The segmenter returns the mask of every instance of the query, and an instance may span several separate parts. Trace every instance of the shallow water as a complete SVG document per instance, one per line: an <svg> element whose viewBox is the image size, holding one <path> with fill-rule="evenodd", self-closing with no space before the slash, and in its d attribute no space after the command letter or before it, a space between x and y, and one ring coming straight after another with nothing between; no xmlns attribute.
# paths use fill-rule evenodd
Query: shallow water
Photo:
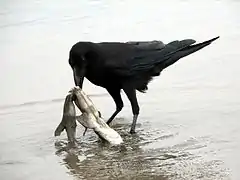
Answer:
<svg viewBox="0 0 240 180"><path fill-rule="evenodd" d="M240 179L238 171L240 166L240 123L239 119L240 115L239 51L240 31L240 1L227 1L207 0L199 2L175 0L170 2L152 1L70 1L23 0L9 1L5 0L0 2L0 55L1 61L0 82L1 86L0 95L0 180L77 179L149 179L168 180L172 179L235 180ZM64 98L68 91L73 85L72 73L67 61L70 47L79 40L100 41L160 40L166 43L178 39L191 38L202 41L220 35L220 39L204 49L183 59L167 69L149 85L149 91L145 94L138 93L138 99L141 110L137 125L137 135L129 135L132 118L130 103L122 92L125 107L114 121L112 127L120 133L125 143L121 146L109 146L101 143L93 132L89 130L86 135L82 138L83 129L79 124L77 128L78 145L74 149L68 146L65 132L58 138L54 138L53 133L61 119ZM86 80L83 87L107 120L115 108L113 101L103 88L94 86Z"/></svg>

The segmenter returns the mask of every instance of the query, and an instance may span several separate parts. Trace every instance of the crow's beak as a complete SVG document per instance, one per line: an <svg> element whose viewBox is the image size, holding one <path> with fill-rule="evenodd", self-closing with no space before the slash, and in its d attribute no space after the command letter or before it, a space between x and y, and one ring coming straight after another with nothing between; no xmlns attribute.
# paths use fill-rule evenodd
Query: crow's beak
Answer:
<svg viewBox="0 0 240 180"><path fill-rule="evenodd" d="M85 68L81 68L81 69L77 67L74 67L73 69L73 73L75 85L80 87L81 89L82 87L85 74Z"/></svg>

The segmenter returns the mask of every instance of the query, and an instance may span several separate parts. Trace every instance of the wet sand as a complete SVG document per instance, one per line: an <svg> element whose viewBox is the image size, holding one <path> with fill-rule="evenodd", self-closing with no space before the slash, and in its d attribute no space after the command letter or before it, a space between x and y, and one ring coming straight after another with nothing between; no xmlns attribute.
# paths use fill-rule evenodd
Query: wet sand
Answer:
<svg viewBox="0 0 240 180"><path fill-rule="evenodd" d="M85 179L131 179L142 180L146 179L167 180L191 179L212 180L239 180L240 154L240 100L239 96L240 88L239 53L240 29L240 1L207 1L195 2L177 0L169 2L123 1L72 1L29 1L5 1L0 3L0 53L1 61L0 82L1 86L0 97L0 180ZM83 129L78 123L77 132L78 145L74 149L68 146L65 131L58 139L52 135L62 116L63 100L68 91L73 85L72 73L67 61L69 48L74 43L80 40L102 41L161 40L166 43L176 39L193 38L199 42L219 35L220 39L206 48L181 60L164 71L161 76L156 78L150 83L148 92L144 94L138 93L138 98L141 110L137 124L137 134L133 135L129 134L132 117L130 104L123 92L124 108L113 122L112 128L118 131L123 138L124 142L123 146L110 146L100 143L95 133L88 129L86 136L82 137ZM94 86L85 80L84 89L86 93L90 94L93 101L107 120L115 109L114 102L104 89Z"/></svg>

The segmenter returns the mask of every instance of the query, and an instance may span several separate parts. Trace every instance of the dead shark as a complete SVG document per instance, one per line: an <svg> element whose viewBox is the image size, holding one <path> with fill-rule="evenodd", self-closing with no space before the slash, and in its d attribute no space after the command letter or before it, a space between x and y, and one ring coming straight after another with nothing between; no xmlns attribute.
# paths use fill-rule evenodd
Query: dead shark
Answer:
<svg viewBox="0 0 240 180"><path fill-rule="evenodd" d="M108 126L105 122L101 114L97 109L89 97L84 92L79 86L73 88L68 92L75 96L74 98L73 98L76 105L82 113L80 116L76 116L76 120L82 125L86 128L84 134L85 134L87 128L92 129L93 129L95 133L99 136L99 138L108 142L111 144L121 144L123 141L121 137L118 133L118 132Z"/></svg>
<svg viewBox="0 0 240 180"><path fill-rule="evenodd" d="M70 143L74 143L76 140L76 129L77 125L76 120L76 113L75 106L73 102L74 102L74 98L73 94L69 93L65 98L64 106L63 110L63 114L62 119L60 123L57 127L54 133L55 136L60 136L60 135L65 128L67 134L68 140Z"/></svg>

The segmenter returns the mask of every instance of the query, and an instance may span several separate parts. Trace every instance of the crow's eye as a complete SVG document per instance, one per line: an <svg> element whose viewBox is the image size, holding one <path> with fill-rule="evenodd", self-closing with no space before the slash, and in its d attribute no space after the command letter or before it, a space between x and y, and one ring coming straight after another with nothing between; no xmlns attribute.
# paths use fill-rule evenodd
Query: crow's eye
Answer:
<svg viewBox="0 0 240 180"><path fill-rule="evenodd" d="M80 56L78 53L70 53L69 57L69 61L68 59L70 65L72 68L76 66L79 68L83 67L86 63L86 61L85 56L81 54Z"/></svg>

